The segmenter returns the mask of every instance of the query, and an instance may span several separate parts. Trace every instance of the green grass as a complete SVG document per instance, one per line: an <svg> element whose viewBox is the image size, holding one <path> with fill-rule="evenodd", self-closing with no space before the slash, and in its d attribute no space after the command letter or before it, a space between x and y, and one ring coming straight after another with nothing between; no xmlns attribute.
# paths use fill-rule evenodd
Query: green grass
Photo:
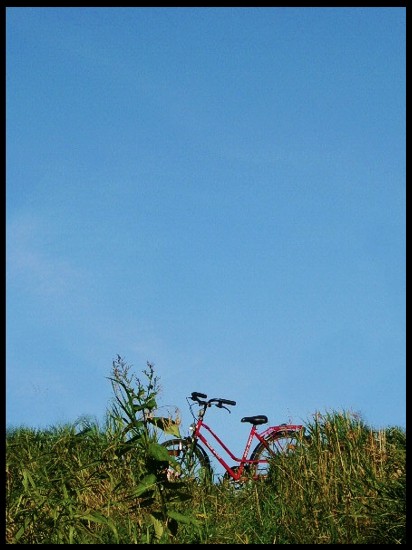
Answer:
<svg viewBox="0 0 412 550"><path fill-rule="evenodd" d="M118 372L112 379L116 398L102 426L87 418L76 423L38 430L25 427L9 428L6 433L6 544L110 544L231 544L405 544L406 504L406 432L400 427L391 427L378 431L371 429L359 417L345 412L317 413L305 426L311 441L297 447L293 455L276 459L266 480L247 484L238 489L226 483L194 485L189 482L169 484L164 474L165 458L157 443L159 426L168 431L166 420L154 416L158 386L151 365L146 373L148 385L128 376L128 368Z"/></svg>

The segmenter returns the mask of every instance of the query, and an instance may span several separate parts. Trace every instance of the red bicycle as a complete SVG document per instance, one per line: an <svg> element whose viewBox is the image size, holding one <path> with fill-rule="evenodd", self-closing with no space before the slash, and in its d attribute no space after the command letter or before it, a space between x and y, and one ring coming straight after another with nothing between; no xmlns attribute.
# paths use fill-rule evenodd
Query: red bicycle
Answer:
<svg viewBox="0 0 412 550"><path fill-rule="evenodd" d="M194 422L190 427L192 434L186 437L167 440L162 445L166 447L172 459L168 467L167 476L170 481L178 481L186 479L195 479L200 481L204 479L213 479L213 473L210 460L206 451L199 443L200 441L225 469L224 478L238 483L252 479L256 480L267 476L271 460L280 453L288 453L294 450L299 441L303 441L305 428L301 425L287 424L272 426L261 432L258 431L257 426L267 423L269 419L264 415L249 416L242 418L241 422L250 423L251 427L241 459L236 457L214 431L203 421L207 409L212 406L225 409L230 412L228 406L236 406L236 401L220 398L214 398L207 400L207 395L193 391L191 395L187 400ZM224 460L204 435L205 430L209 433L217 443L236 464L231 466ZM196 417L192 410L196 403L200 406ZM250 453L253 440L257 440L257 444ZM195 402L190 404L189 398Z"/></svg>

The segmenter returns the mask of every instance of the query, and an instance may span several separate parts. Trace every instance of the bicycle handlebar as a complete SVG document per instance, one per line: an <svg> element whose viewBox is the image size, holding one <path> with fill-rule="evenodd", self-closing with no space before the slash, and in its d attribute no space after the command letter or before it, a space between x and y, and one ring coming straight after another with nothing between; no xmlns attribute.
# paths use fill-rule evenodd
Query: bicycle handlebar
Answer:
<svg viewBox="0 0 412 550"><path fill-rule="evenodd" d="M225 405L235 406L236 405L236 401L229 400L221 398L214 398L210 399L207 401L203 401L203 399L207 399L207 395L202 393L196 392L192 392L191 397L191 399L198 402L199 404L204 405L210 406L214 403L218 408L222 408Z"/></svg>

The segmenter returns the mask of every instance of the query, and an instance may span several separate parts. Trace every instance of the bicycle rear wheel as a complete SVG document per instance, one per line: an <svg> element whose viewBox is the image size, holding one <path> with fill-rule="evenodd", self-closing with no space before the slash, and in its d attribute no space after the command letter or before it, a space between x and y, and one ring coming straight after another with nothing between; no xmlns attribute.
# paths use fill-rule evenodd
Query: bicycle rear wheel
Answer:
<svg viewBox="0 0 412 550"><path fill-rule="evenodd" d="M280 455L284 456L294 452L297 446L303 441L301 432L293 430L284 430L286 431L277 432L270 434L265 440L266 445L259 443L251 454L251 459L254 460L261 461L254 466L254 477L257 479L267 477L271 463L276 457Z"/></svg>
<svg viewBox="0 0 412 550"><path fill-rule="evenodd" d="M194 481L198 482L209 481L212 479L212 470L209 459L205 451L198 443L194 443L186 439L174 439L163 442L162 444L168 451L173 460L169 464L167 471L167 478L169 482L180 481ZM173 463L174 460L177 464L175 467Z"/></svg>

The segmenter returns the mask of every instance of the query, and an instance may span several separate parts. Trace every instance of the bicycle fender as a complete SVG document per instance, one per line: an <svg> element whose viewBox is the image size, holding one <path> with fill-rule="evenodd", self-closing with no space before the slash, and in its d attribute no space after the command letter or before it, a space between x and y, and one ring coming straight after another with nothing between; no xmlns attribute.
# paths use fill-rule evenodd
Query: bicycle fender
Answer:
<svg viewBox="0 0 412 550"><path fill-rule="evenodd" d="M300 432L305 429L303 425L287 424L280 424L282 425L272 426L269 427L258 435L262 436L260 437L265 437L271 434L275 433L279 433L287 431L291 431Z"/></svg>

